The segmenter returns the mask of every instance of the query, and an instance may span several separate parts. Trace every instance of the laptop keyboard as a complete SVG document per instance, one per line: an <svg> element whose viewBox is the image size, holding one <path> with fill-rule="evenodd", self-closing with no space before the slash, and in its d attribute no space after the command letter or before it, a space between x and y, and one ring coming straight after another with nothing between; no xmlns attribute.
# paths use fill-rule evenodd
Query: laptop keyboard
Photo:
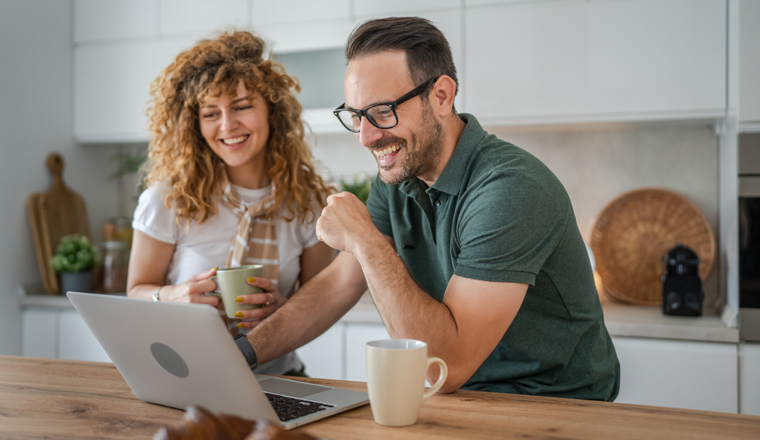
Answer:
<svg viewBox="0 0 760 440"><path fill-rule="evenodd" d="M285 422L334 407L334 405L327 404L277 395L278 394L265 393L281 422Z"/></svg>

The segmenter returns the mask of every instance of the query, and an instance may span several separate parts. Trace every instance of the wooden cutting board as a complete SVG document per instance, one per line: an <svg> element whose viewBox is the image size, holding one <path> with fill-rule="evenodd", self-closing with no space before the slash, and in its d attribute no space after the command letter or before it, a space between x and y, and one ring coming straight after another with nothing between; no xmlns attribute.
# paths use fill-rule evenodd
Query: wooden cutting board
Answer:
<svg viewBox="0 0 760 440"><path fill-rule="evenodd" d="M86 204L81 196L67 187L63 180L64 159L57 153L51 153L47 159L47 165L54 177L53 185L48 191L38 195L34 194L29 198L28 205L36 204L36 214L32 214L33 210L30 206L30 214L34 231L36 215L38 228L38 237L34 238L38 253L38 261L43 278L43 283L49 293L60 293L56 275L50 265L50 261L55 253L62 237L72 234L78 234L90 238L90 232Z"/></svg>
<svg viewBox="0 0 760 440"><path fill-rule="evenodd" d="M48 270L49 262L45 260L43 240L40 224L40 219L38 209L38 204L39 194L33 193L27 200L27 208L30 221L37 259L39 269L44 288L46 292L51 293L56 291L56 287L52 285L49 279L49 274L50 270Z"/></svg>

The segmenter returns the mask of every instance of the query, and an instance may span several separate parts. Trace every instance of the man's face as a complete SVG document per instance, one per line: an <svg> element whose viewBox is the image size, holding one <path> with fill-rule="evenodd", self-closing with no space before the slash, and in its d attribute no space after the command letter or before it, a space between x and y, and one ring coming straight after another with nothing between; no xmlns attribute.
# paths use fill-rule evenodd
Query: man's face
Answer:
<svg viewBox="0 0 760 440"><path fill-rule="evenodd" d="M413 98L397 107L398 124L390 129L380 129L371 124L366 117L362 117L360 132L355 134L361 144L372 151L378 163L380 176L384 183L394 185L417 176L421 176L435 169L441 155L443 140L443 127L436 117L425 93L417 97ZM354 59L348 64L344 85L347 108L362 109L372 104L394 101L415 88L408 70L405 53L398 51L387 51Z"/></svg>

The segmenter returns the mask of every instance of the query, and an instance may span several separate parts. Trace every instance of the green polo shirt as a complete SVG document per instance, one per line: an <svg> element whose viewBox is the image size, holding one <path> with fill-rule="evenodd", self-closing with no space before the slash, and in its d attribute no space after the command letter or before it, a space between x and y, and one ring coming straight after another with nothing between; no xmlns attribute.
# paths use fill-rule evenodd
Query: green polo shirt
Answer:
<svg viewBox="0 0 760 440"><path fill-rule="evenodd" d="M441 303L451 275L486 281L522 283L529 285L524 301L514 320L494 350L462 388L476 390L612 401L618 395L620 371L615 349L605 326L587 251L577 226L570 200L562 184L545 165L529 153L486 132L473 115L459 114L466 126L446 167L432 188L416 177L395 186L384 184L378 177L373 184L368 205L374 223L383 234L393 238L399 255L418 286Z"/></svg>

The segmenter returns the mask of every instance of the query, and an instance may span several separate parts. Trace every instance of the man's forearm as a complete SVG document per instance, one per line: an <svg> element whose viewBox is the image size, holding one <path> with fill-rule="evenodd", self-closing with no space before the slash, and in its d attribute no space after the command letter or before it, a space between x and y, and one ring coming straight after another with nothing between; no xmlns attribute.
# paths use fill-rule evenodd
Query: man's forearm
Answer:
<svg viewBox="0 0 760 440"><path fill-rule="evenodd" d="M355 251L362 268L374 301L391 337L422 340L429 345L429 355L447 358L447 354L457 336L456 322L447 306L437 301L421 289L410 276L405 266L392 247L382 235L373 236L360 245Z"/></svg>
<svg viewBox="0 0 760 440"><path fill-rule="evenodd" d="M341 318L359 299L366 288L360 268L352 255L339 255L333 263L303 286L279 309L251 331L247 337L255 349L259 363L270 361L302 346L319 336Z"/></svg>

